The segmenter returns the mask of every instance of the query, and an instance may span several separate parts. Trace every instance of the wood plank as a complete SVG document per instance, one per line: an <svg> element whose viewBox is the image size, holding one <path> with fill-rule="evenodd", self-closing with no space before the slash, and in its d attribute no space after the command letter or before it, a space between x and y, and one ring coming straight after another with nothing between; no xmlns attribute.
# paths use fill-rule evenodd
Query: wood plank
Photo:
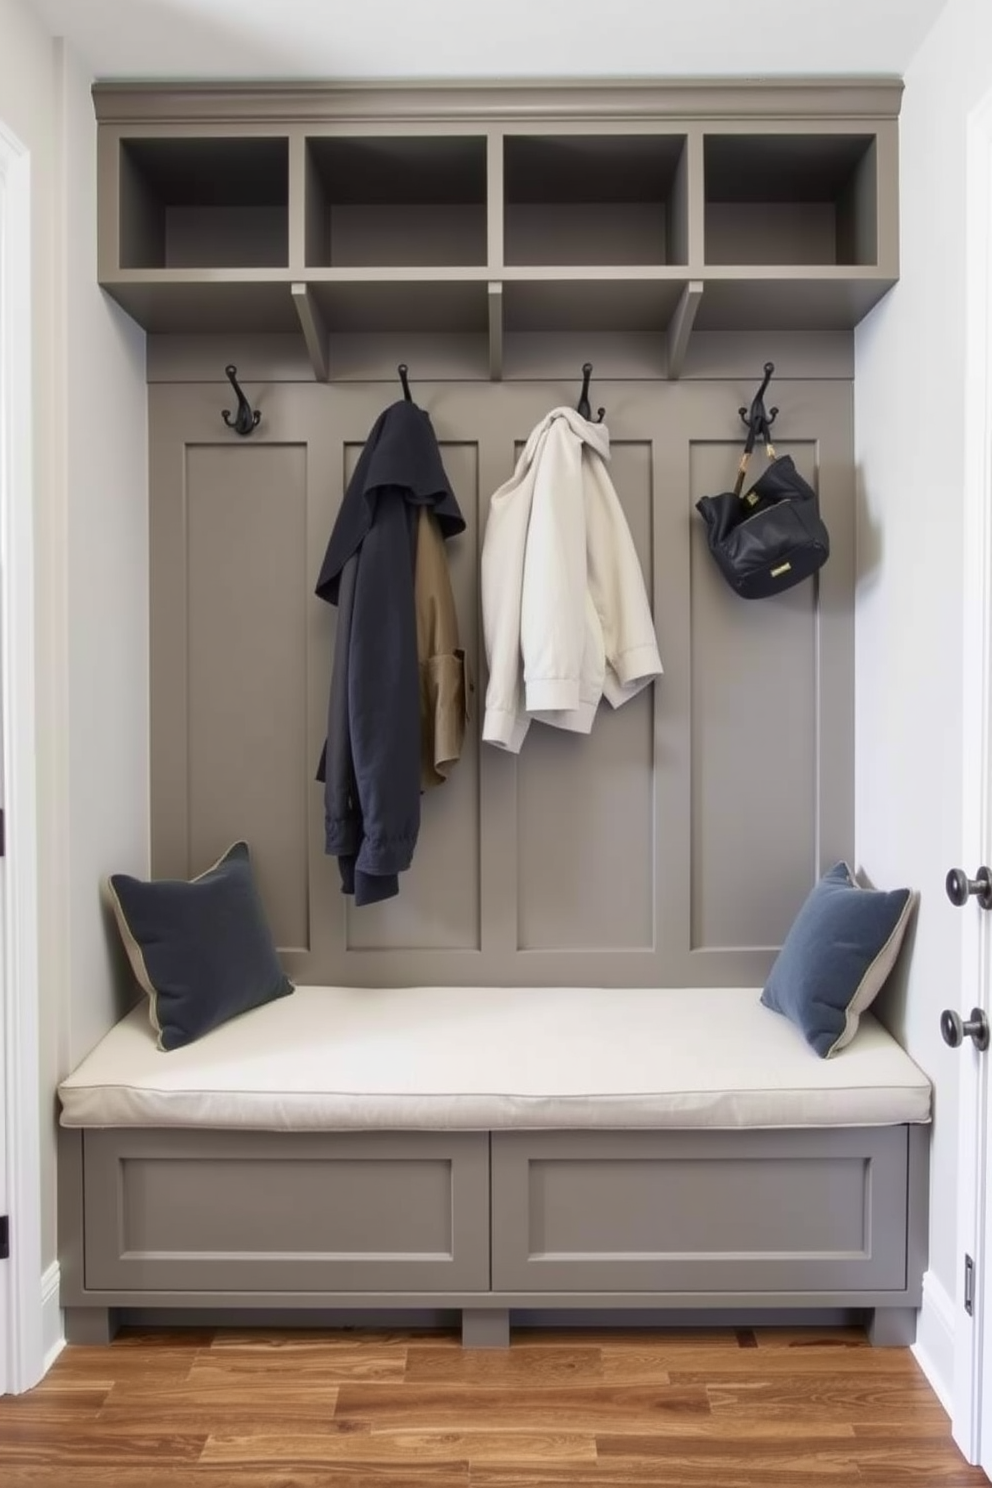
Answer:
<svg viewBox="0 0 992 1488"><path fill-rule="evenodd" d="M159 1353L164 1349L181 1351L188 1349L194 1351L210 1346L217 1334L218 1329L210 1327L143 1328L131 1326L121 1329L110 1346L115 1350L135 1348L152 1349Z"/></svg>
<svg viewBox="0 0 992 1488"><path fill-rule="evenodd" d="M295 1375L311 1384L321 1380L329 1383L348 1380L386 1380L403 1378L407 1363L402 1354L378 1355L370 1351L337 1351L325 1352L318 1350L269 1353L262 1351L211 1350L200 1357L192 1367L189 1378L205 1384L218 1383L233 1377L255 1376L259 1382L291 1368Z"/></svg>
<svg viewBox="0 0 992 1488"><path fill-rule="evenodd" d="M869 1365L867 1352L858 1349L804 1350L762 1350L736 1349L723 1352L713 1349L679 1349L677 1354L662 1348L650 1351L660 1367L676 1373L683 1379L689 1376L707 1376L711 1382L718 1377L752 1376L759 1378L785 1378L826 1373L838 1375L869 1372L874 1376L898 1377L903 1379L924 1378L908 1349L888 1348L872 1350Z"/></svg>
<svg viewBox="0 0 992 1488"><path fill-rule="evenodd" d="M801 1328L771 1327L750 1331L755 1340L755 1344L762 1352L772 1349L840 1349L858 1349L870 1353L871 1347L865 1330L859 1327L841 1328Z"/></svg>
<svg viewBox="0 0 992 1488"><path fill-rule="evenodd" d="M267 1463L296 1466L320 1465L336 1460L356 1464L375 1462L400 1465L413 1461L444 1462L473 1465L477 1462L521 1462L539 1466L547 1462L595 1462L596 1448L593 1436L576 1434L483 1432L461 1433L444 1430L435 1432L407 1432L392 1434L343 1433L337 1436L289 1436L254 1433L213 1435L206 1443L201 1460L205 1463L244 1463L255 1466Z"/></svg>
<svg viewBox="0 0 992 1488"><path fill-rule="evenodd" d="M215 1351L232 1349L239 1353L254 1349L270 1355L277 1352L298 1352L316 1349L328 1353L371 1351L378 1356L395 1352L404 1358L408 1347L419 1342L424 1342L434 1349L445 1347L460 1350L460 1333L456 1330L445 1333L425 1329L396 1333L387 1330L361 1329L338 1330L297 1328L277 1329L230 1328L216 1330L209 1348Z"/></svg>
<svg viewBox="0 0 992 1488"><path fill-rule="evenodd" d="M633 1328L613 1327L608 1328L584 1327L512 1328L511 1333L512 1348L595 1347L617 1353L628 1351L639 1352L645 1348L673 1344L699 1346L718 1345L726 1349L736 1347L741 1330L729 1327L717 1328L648 1328L642 1326Z"/></svg>
<svg viewBox="0 0 992 1488"><path fill-rule="evenodd" d="M395 1388L388 1385L342 1386L339 1394L337 1416L372 1422L373 1431L423 1426L424 1420L433 1418L453 1430L491 1430L496 1412L503 1423L512 1421L514 1431L550 1429L580 1432L614 1428L623 1423L643 1430L658 1416L709 1413L706 1391L701 1385L683 1389L634 1387L627 1389L600 1387L549 1388L536 1391L519 1387L495 1388L406 1384Z"/></svg>
<svg viewBox="0 0 992 1488"><path fill-rule="evenodd" d="M149 1346L138 1348L118 1348L115 1343L110 1345L69 1345L61 1353L57 1362L59 1377L64 1378L95 1373L102 1377L121 1378L153 1375L160 1377L187 1375L199 1353L194 1349Z"/></svg>
<svg viewBox="0 0 992 1488"><path fill-rule="evenodd" d="M704 1386L713 1413L754 1415L763 1414L775 1415L800 1409L805 1413L821 1409L843 1418L856 1419L860 1416L887 1418L895 1411L910 1413L940 1407L925 1381L892 1379L867 1372L835 1376L825 1371L821 1376L804 1375L791 1379L723 1379ZM679 1381L685 1385L702 1384L704 1376L694 1375Z"/></svg>
<svg viewBox="0 0 992 1488"><path fill-rule="evenodd" d="M769 1482L780 1488L806 1488L810 1481L831 1488L853 1488L862 1481L851 1475L821 1475L811 1478L768 1472L764 1465L752 1471L747 1464L721 1463L716 1471L711 1463L636 1461L618 1458L599 1462L594 1466L575 1464L564 1470L549 1467L536 1474L526 1468L481 1465L472 1469L471 1488L761 1488Z"/></svg>
<svg viewBox="0 0 992 1488"><path fill-rule="evenodd" d="M0 1441L7 1424L22 1421L45 1422L52 1424L70 1423L81 1418L94 1417L105 1403L111 1391L110 1382L90 1387L87 1382L80 1382L80 1388L36 1390L24 1395L0 1398Z"/></svg>
<svg viewBox="0 0 992 1488"><path fill-rule="evenodd" d="M498 1384L525 1385L531 1389L601 1381L603 1377L601 1349L592 1347L577 1349L553 1348L542 1349L474 1350L464 1355L448 1350L417 1346L408 1351L405 1378L412 1383L482 1384L493 1387Z"/></svg>
<svg viewBox="0 0 992 1488"><path fill-rule="evenodd" d="M95 1422L102 1428L127 1434L134 1431L166 1432L180 1422L184 1431L200 1432L205 1437L219 1433L238 1433L255 1431L265 1434L278 1434L291 1439L295 1436L358 1434L371 1429L368 1425L335 1419L326 1401L298 1401L289 1390L269 1395L264 1400L227 1394L218 1399L213 1392L201 1399L191 1394L178 1401L171 1397L159 1402L122 1397L119 1404L109 1405L99 1412Z"/></svg>
<svg viewBox="0 0 992 1488"><path fill-rule="evenodd" d="M405 1464L401 1467L385 1464L326 1463L312 1470L293 1470L289 1477L285 1469L262 1468L258 1470L210 1466L201 1462L196 1465L195 1478L179 1475L176 1465L159 1466L104 1465L97 1467L73 1467L70 1488L185 1488L192 1481L200 1488L407 1488L411 1485L423 1485L428 1488L469 1488L469 1468L465 1465L434 1462ZM16 1480L5 1477L5 1488L69 1488L63 1466L55 1468L30 1464L18 1467Z"/></svg>
<svg viewBox="0 0 992 1488"><path fill-rule="evenodd" d="M105 1429L91 1423L80 1425L74 1423L64 1437L57 1436L48 1422L13 1422L5 1419L0 1437L0 1481L10 1482L9 1469L12 1464L41 1463L58 1466L64 1475L68 1466L105 1464L114 1465L123 1459L143 1463L188 1463L198 1461L207 1441L206 1433L192 1434L173 1430L159 1433L136 1428L132 1431Z"/></svg>

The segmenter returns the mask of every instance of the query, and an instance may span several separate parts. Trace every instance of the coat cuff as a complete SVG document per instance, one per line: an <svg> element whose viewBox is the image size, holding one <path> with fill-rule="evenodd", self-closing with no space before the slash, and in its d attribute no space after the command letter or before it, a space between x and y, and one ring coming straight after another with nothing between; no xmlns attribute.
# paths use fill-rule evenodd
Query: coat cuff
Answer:
<svg viewBox="0 0 992 1488"><path fill-rule="evenodd" d="M483 741L504 749L508 752L518 755L529 727L529 720L507 710L490 707L485 712L482 735Z"/></svg>
<svg viewBox="0 0 992 1488"><path fill-rule="evenodd" d="M571 711L580 705L580 686L578 678L550 679L538 679L526 680L526 709L528 713Z"/></svg>
<svg viewBox="0 0 992 1488"><path fill-rule="evenodd" d="M656 645L647 644L626 650L607 667L604 682L604 695L613 707L617 708L636 695L657 676L662 674L663 670Z"/></svg>

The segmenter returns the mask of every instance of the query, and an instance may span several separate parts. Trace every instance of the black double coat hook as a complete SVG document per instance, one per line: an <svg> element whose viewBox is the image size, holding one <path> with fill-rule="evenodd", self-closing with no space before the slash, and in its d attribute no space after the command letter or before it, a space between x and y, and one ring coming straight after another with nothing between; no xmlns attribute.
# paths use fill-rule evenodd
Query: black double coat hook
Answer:
<svg viewBox="0 0 992 1488"><path fill-rule="evenodd" d="M238 400L238 408L233 418L229 410L223 410L222 414L225 424L241 436L247 436L253 433L260 420L261 412L252 409L237 380L237 370L235 364L228 364L225 368L225 373L230 381Z"/></svg>

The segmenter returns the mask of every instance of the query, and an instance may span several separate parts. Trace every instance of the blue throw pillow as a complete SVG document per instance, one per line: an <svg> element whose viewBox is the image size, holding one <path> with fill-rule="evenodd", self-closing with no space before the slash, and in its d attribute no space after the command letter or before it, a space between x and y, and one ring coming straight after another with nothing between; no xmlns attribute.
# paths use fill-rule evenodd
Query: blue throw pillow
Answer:
<svg viewBox="0 0 992 1488"><path fill-rule="evenodd" d="M147 882L120 873L108 879L108 888L122 938L136 979L150 999L150 1017L162 1050L173 1050L191 1042L240 1013L291 993L295 989L282 970L252 873L247 843L238 842L211 868L192 881L166 880Z"/></svg>
<svg viewBox="0 0 992 1488"><path fill-rule="evenodd" d="M814 887L795 920L773 966L761 997L762 1003L792 1020L819 1057L830 1057L852 1040L857 1030L860 1014L870 1006L895 964L902 940L918 896L908 888L884 892L863 888L855 880L847 864L842 862L825 874Z"/></svg>

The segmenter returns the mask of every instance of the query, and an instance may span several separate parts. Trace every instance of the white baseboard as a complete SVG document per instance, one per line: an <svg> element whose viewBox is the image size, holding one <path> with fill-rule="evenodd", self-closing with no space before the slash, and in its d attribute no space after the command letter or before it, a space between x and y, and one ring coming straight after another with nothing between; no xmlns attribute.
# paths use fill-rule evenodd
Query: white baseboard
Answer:
<svg viewBox="0 0 992 1488"><path fill-rule="evenodd" d="M922 1306L918 1318L916 1338L912 1351L944 1409L952 1416L955 1346L955 1308L952 1298L933 1272L928 1270L924 1275Z"/></svg>
<svg viewBox="0 0 992 1488"><path fill-rule="evenodd" d="M46 1374L52 1366L65 1345L63 1319L60 1303L60 1269L57 1262L53 1262L42 1275L42 1344L43 1370Z"/></svg>

